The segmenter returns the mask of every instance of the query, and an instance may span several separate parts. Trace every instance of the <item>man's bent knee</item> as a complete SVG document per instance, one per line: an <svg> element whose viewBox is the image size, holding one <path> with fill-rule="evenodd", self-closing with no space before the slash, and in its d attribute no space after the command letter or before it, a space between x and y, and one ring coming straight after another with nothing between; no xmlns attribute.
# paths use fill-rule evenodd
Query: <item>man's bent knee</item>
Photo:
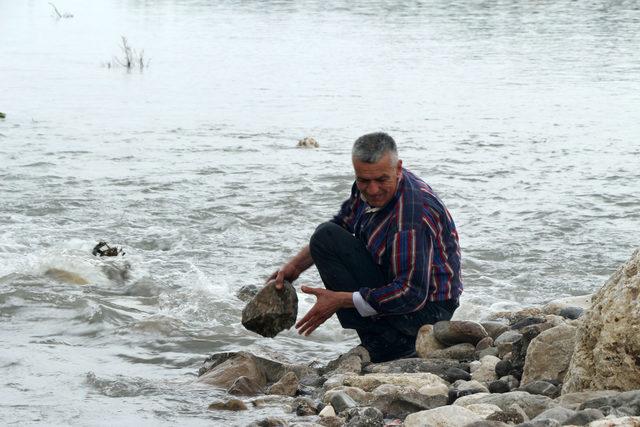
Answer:
<svg viewBox="0 0 640 427"><path fill-rule="evenodd" d="M316 229L312 235L310 239L310 248L313 249L318 247L318 245L323 245L329 242L334 241L334 236L336 232L343 230L340 226L334 223L330 222L324 222L319 225Z"/></svg>

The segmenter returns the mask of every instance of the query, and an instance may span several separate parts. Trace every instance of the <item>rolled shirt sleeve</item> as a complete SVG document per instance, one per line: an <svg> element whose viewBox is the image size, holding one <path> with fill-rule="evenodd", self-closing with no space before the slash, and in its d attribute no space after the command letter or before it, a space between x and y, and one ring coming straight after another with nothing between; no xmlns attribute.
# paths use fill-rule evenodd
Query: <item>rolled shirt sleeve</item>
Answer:
<svg viewBox="0 0 640 427"><path fill-rule="evenodd" d="M363 317L368 317L373 316L379 314L376 310L372 308L370 304L366 302L362 296L359 292L353 292L352 296L352 300L357 311Z"/></svg>

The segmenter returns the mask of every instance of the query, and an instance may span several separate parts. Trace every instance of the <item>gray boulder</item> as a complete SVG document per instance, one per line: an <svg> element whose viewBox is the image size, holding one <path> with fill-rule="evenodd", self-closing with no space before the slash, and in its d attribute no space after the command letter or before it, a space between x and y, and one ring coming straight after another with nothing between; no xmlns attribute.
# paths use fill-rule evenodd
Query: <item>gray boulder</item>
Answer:
<svg viewBox="0 0 640 427"><path fill-rule="evenodd" d="M586 409L584 410L578 411L564 421L564 425L574 425L581 426L586 425L594 421L599 419L604 418L604 414L600 411L596 409Z"/></svg>
<svg viewBox="0 0 640 427"><path fill-rule="evenodd" d="M319 403L308 398L300 397L295 399L291 406L293 411L299 416L305 416L316 415L320 412Z"/></svg>
<svg viewBox="0 0 640 427"><path fill-rule="evenodd" d="M224 401L218 401L211 403L208 407L209 410L216 410L237 411L242 411L248 409L246 405L242 400L236 399L232 399Z"/></svg>
<svg viewBox="0 0 640 427"><path fill-rule="evenodd" d="M361 345L355 347L346 353L341 355L337 358L329 362L325 368L320 371L325 375L330 372L335 374L344 373L360 373L362 370L362 364L370 362L370 357L368 351Z"/></svg>
<svg viewBox="0 0 640 427"><path fill-rule="evenodd" d="M547 410L536 416L532 421L535 421L547 419L551 419L556 421L562 424L568 419L574 415L575 415L575 411L566 408L560 407L555 407Z"/></svg>
<svg viewBox="0 0 640 427"><path fill-rule="evenodd" d="M490 393L505 393L511 391L509 385L506 381L502 380L496 380L489 383L489 384L488 388Z"/></svg>
<svg viewBox="0 0 640 427"><path fill-rule="evenodd" d="M627 415L640 416L640 390L634 390L609 396L597 397L583 403L579 408L580 410L589 408L600 409L606 415L612 411L606 408L618 409L623 408L623 413Z"/></svg>
<svg viewBox="0 0 640 427"><path fill-rule="evenodd" d="M331 398L331 405L338 414L347 409L354 408L358 406L357 402L352 399L349 395L343 392L339 392L334 394Z"/></svg>
<svg viewBox="0 0 640 427"><path fill-rule="evenodd" d="M468 321L440 321L435 324L433 330L436 339L443 344L449 346L464 343L471 343L474 347L479 341L488 336L487 332L482 325L476 322Z"/></svg>
<svg viewBox="0 0 640 427"><path fill-rule="evenodd" d="M586 391L563 394L559 397L555 399L558 404L569 409L576 410L585 402L600 398L615 396L619 395L620 392L613 390L599 390L595 391Z"/></svg>
<svg viewBox="0 0 640 427"><path fill-rule="evenodd" d="M447 371L451 368L455 368L468 371L469 367L468 363L450 359L432 359L411 358L407 359L401 359L389 362L371 364L364 366L363 373L431 373L437 375L442 378L447 380Z"/></svg>
<svg viewBox="0 0 640 427"><path fill-rule="evenodd" d="M286 427L289 425L287 421L283 419L274 417L269 417L258 421L255 421L247 425L247 427Z"/></svg>
<svg viewBox="0 0 640 427"><path fill-rule="evenodd" d="M485 321L480 323L491 338L494 340L504 332L509 330L509 326L505 323L496 321Z"/></svg>
<svg viewBox="0 0 640 427"><path fill-rule="evenodd" d="M537 324L545 323L546 319L541 316L528 316L530 317L525 317L516 321L516 322L512 323L510 327L513 330L520 330L525 327Z"/></svg>
<svg viewBox="0 0 640 427"><path fill-rule="evenodd" d="M519 423L518 427L560 427L561 425L558 421L551 419L542 419L540 420L534 420L520 424Z"/></svg>
<svg viewBox="0 0 640 427"><path fill-rule="evenodd" d="M577 319L583 315L585 310L580 307L570 306L564 308L560 310L559 315L565 318L575 320L573 319Z"/></svg>
<svg viewBox="0 0 640 427"><path fill-rule="evenodd" d="M494 341L494 345L497 347L499 355L502 356L512 351L513 345L516 342L522 339L522 334L517 331L511 330L507 330L500 334Z"/></svg>
<svg viewBox="0 0 640 427"><path fill-rule="evenodd" d="M285 282L283 290L277 290L273 281L265 285L258 293L245 307L242 312L242 323L245 328L266 337L274 337L283 330L288 329L295 324L298 308L298 300L295 288L290 283Z"/></svg>
<svg viewBox="0 0 640 427"><path fill-rule="evenodd" d="M292 372L288 372L277 382L272 385L268 390L268 394L280 395L285 396L295 396L299 386L299 382L297 376Z"/></svg>
<svg viewBox="0 0 640 427"><path fill-rule="evenodd" d="M468 360L475 360L475 346L470 343L459 343L446 348L438 350L434 350L427 354L425 358L434 359L443 359Z"/></svg>
<svg viewBox="0 0 640 427"><path fill-rule="evenodd" d="M494 342L493 337L492 339L489 335L479 341L476 346L476 351L481 351L493 346Z"/></svg>
<svg viewBox="0 0 640 427"><path fill-rule="evenodd" d="M519 424L524 422L529 419L523 409L517 404L513 404L504 410L503 411L492 414L487 417L487 420L490 420L502 422L510 424Z"/></svg>
<svg viewBox="0 0 640 427"><path fill-rule="evenodd" d="M226 358L220 357L219 363L213 363L205 369L201 368L198 381L208 384L229 389L240 377L244 377L249 381L259 387L263 387L267 384L267 379L265 374L258 364L255 358L249 353L240 352Z"/></svg>
<svg viewBox="0 0 640 427"><path fill-rule="evenodd" d="M501 361L497 363L495 367L495 371L497 376L500 377L508 375L512 368L512 364L511 361L507 360L501 360Z"/></svg>
<svg viewBox="0 0 640 427"><path fill-rule="evenodd" d="M542 332L533 339L528 347L523 371L522 382L525 385L530 382L537 380L556 380L562 383L570 363L574 348L576 339L576 328L565 324L554 327Z"/></svg>
<svg viewBox="0 0 640 427"><path fill-rule="evenodd" d="M297 378L302 378L301 382L317 377L316 370L306 365L298 365L279 362L253 355L247 352L226 352L214 354L207 358L198 372L198 381L220 387L229 388L241 377L246 377L254 384L259 387L279 381L287 372L293 372Z"/></svg>
<svg viewBox="0 0 640 427"><path fill-rule="evenodd" d="M419 329L416 341L416 352L419 357L424 358L428 357L430 353L436 350L441 350L447 347L435 338L435 334L433 332L433 325L429 324L423 326Z"/></svg>
<svg viewBox="0 0 640 427"><path fill-rule="evenodd" d="M515 404L519 405L530 419L545 411L545 410L558 405L553 400L545 396L539 395L532 395L523 391L512 391L507 393L495 394L481 393L462 397L455 401L454 405L464 406L465 407L471 404L480 403L484 403L493 404L499 407L504 411L512 405Z"/></svg>
<svg viewBox="0 0 640 427"><path fill-rule="evenodd" d="M592 307L583 318L578 330L578 335L575 349L563 388L563 393L587 390L617 389L622 391L640 389L640 336L637 332L640 328L639 298L640 294L640 250L636 250L630 259L614 273L592 299Z"/></svg>
<svg viewBox="0 0 640 427"><path fill-rule="evenodd" d="M560 389L555 385L549 382L540 380L536 380L524 385L520 389L527 392L531 394L535 394L542 395L553 398L558 397Z"/></svg>
<svg viewBox="0 0 640 427"><path fill-rule="evenodd" d="M237 378L227 391L228 394L234 395L251 396L255 396L262 393L262 387L251 379L242 375L241 377Z"/></svg>
<svg viewBox="0 0 640 427"><path fill-rule="evenodd" d="M471 379L471 374L463 369L453 367L448 369L445 373L445 377L444 379L451 383L453 383L459 380L470 381Z"/></svg>
<svg viewBox="0 0 640 427"><path fill-rule="evenodd" d="M477 421L467 424L463 427L509 427L509 424L504 423L504 422L485 419L486 420Z"/></svg>
<svg viewBox="0 0 640 427"><path fill-rule="evenodd" d="M443 395L427 395L409 390L405 390L396 393L379 395L370 405L380 410L386 417L403 419L410 414L420 411L436 408L447 404L447 396Z"/></svg>
<svg viewBox="0 0 640 427"><path fill-rule="evenodd" d="M481 421L482 417L467 409L456 405L444 406L429 410L422 411L411 414L407 416L404 422L404 427L431 427L435 426L442 427L457 427L464 426L473 422Z"/></svg>
<svg viewBox="0 0 640 427"><path fill-rule="evenodd" d="M380 427L384 426L383 413L376 408L370 407L364 407L362 408L352 408L347 411L347 427Z"/></svg>

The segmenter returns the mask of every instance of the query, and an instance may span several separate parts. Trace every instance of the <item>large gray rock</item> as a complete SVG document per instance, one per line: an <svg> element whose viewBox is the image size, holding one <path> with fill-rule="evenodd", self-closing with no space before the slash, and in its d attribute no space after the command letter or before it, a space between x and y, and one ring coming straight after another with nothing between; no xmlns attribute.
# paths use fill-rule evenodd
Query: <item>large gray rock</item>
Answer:
<svg viewBox="0 0 640 427"><path fill-rule="evenodd" d="M316 415L320 412L319 406L320 402L312 400L313 399L302 397L297 397L292 403L291 408L298 416L303 416Z"/></svg>
<svg viewBox="0 0 640 427"><path fill-rule="evenodd" d="M579 408L581 410L590 408L599 409L606 414L612 412L611 409L622 409L625 414L637 416L640 415L640 390L633 390L609 396L597 397L584 402Z"/></svg>
<svg viewBox="0 0 640 427"><path fill-rule="evenodd" d="M580 426L589 424L591 422L605 417L602 412L596 409L586 409L584 410L578 411L564 421L564 425L576 425Z"/></svg>
<svg viewBox="0 0 640 427"><path fill-rule="evenodd" d="M449 346L464 343L469 343L474 346L482 339L488 336L487 332L482 325L476 322L468 321L440 321L435 324L433 331L436 339L443 344Z"/></svg>
<svg viewBox="0 0 640 427"><path fill-rule="evenodd" d="M350 397L360 405L367 405L374 397L371 392L367 392L357 387L341 386L327 391L324 395L322 401L326 403L330 403L334 395L340 393L344 393Z"/></svg>
<svg viewBox="0 0 640 427"><path fill-rule="evenodd" d="M236 399L232 399L225 401L218 401L211 403L208 407L209 410L217 410L238 411L242 411L248 409L246 405L242 400Z"/></svg>
<svg viewBox="0 0 640 427"><path fill-rule="evenodd" d="M277 382L272 385L267 392L270 394L286 396L295 396L299 386L299 382L297 376L292 372L288 372Z"/></svg>
<svg viewBox="0 0 640 427"><path fill-rule="evenodd" d="M547 409L558 405L553 400L547 397L539 395L532 395L523 391L513 391L508 393L496 394L490 394L480 393L462 397L456 400L454 405L462 406L466 406L477 403L486 403L496 405L505 411L513 404L519 405L524 411L529 418L533 418Z"/></svg>
<svg viewBox="0 0 640 427"><path fill-rule="evenodd" d="M434 350L430 352L426 355L426 358L433 359L442 359L469 360L474 360L476 351L474 345L469 343L460 343L439 350Z"/></svg>
<svg viewBox="0 0 640 427"><path fill-rule="evenodd" d="M510 375L514 376L519 380L521 379L524 367L526 356L530 342L544 330L550 328L544 324L534 324L525 327L519 331L522 333L522 338L514 342L512 346L511 355L512 368Z"/></svg>
<svg viewBox="0 0 640 427"><path fill-rule="evenodd" d="M262 393L263 391L261 387L250 379L244 376L240 376L242 377L237 378L227 391L228 394L234 395L251 396L255 396Z"/></svg>
<svg viewBox="0 0 640 427"><path fill-rule="evenodd" d="M522 335L520 332L512 330L507 330L501 334L495 339L494 344L498 349L498 352L501 357L508 353L512 351L513 343L522 340Z"/></svg>
<svg viewBox="0 0 640 427"><path fill-rule="evenodd" d="M433 332L433 325L427 324L429 325L424 325L419 329L416 341L416 352L420 358L424 358L429 357L430 354L435 351L444 349L446 346L438 341L435 337L435 335Z"/></svg>
<svg viewBox="0 0 640 427"><path fill-rule="evenodd" d="M520 389L527 392L531 394L537 394L542 395L553 398L557 397L559 393L559 388L555 385L549 382L540 380L536 380L528 383L521 387Z"/></svg>
<svg viewBox="0 0 640 427"><path fill-rule="evenodd" d="M474 371L471 375L474 380L488 383L497 379L496 370L496 366L500 361L500 359L494 356L489 355L484 357L480 360L481 364L480 367Z"/></svg>
<svg viewBox="0 0 640 427"><path fill-rule="evenodd" d="M335 374L344 373L361 373L363 363L370 363L370 357L368 351L361 345L355 347L346 353L341 355L337 358L329 362L325 368L321 370L324 375L330 372Z"/></svg>
<svg viewBox="0 0 640 427"><path fill-rule="evenodd" d="M540 414L535 417L532 421L536 421L546 419L550 419L558 421L559 423L563 423L569 418L575 415L575 411L562 407L554 407L544 411Z"/></svg>
<svg viewBox="0 0 640 427"><path fill-rule="evenodd" d="M370 407L365 407L361 408L352 408L347 411L347 427L383 427L384 425L383 415L381 411L376 408Z"/></svg>
<svg viewBox="0 0 640 427"><path fill-rule="evenodd" d="M562 383L567 372L574 348L576 335L576 328L565 324L551 328L542 332L531 341L527 351L521 383L525 385L530 382L537 380L556 380Z"/></svg>
<svg viewBox="0 0 640 427"><path fill-rule="evenodd" d="M399 392L377 396L370 405L380 410L387 418L396 418L403 419L409 414L424 410L436 408L447 404L447 396L443 394L429 395L422 394L411 390L400 390Z"/></svg>
<svg viewBox="0 0 640 427"><path fill-rule="evenodd" d="M316 370L306 365L299 365L284 363L256 356L246 352L225 352L211 355L204 362L198 373L198 381L221 387L229 388L238 378L244 376L261 388L268 383L278 382L287 372L294 372L297 378L304 379L317 376Z"/></svg>
<svg viewBox="0 0 640 427"><path fill-rule="evenodd" d="M566 408L576 410L584 403L596 399L607 397L616 396L620 394L620 392L611 390L596 390L592 391L587 391L568 393L562 395L555 400L560 405Z"/></svg>
<svg viewBox="0 0 640 427"><path fill-rule="evenodd" d="M242 314L242 323L245 328L266 337L274 337L283 330L291 328L295 323L297 315L298 305L298 300L295 288L286 281L282 290L275 289L275 282L272 281L265 285L251 301L244 308Z"/></svg>
<svg viewBox="0 0 640 427"><path fill-rule="evenodd" d="M208 369L203 372L201 368L201 374L197 381L228 389L241 377L246 377L246 381L249 381L257 387L265 387L267 380L265 373L258 364L255 358L249 353L240 352L235 354L231 357L225 358L219 363L213 365Z"/></svg>
<svg viewBox="0 0 640 427"><path fill-rule="evenodd" d="M348 409L357 407L358 406L357 402L353 400L350 396L343 392L339 392L334 394L331 398L331 405L335 410L338 413Z"/></svg>
<svg viewBox="0 0 640 427"><path fill-rule="evenodd" d="M480 421L484 419L470 410L459 406L452 405L450 406L444 406L429 410L422 411L411 414L407 416L404 422L404 427L457 427L464 426L473 422Z"/></svg>
<svg viewBox="0 0 640 427"><path fill-rule="evenodd" d="M563 389L563 393L592 389L606 389L629 390L640 389L640 332L640 299L640 250L636 250L629 261L618 269L594 296L592 302L593 306L584 317L578 332L577 342Z"/></svg>
<svg viewBox="0 0 640 427"><path fill-rule="evenodd" d="M481 324L487 332L490 337L495 340L499 336L506 331L509 330L509 325L503 322L493 321L484 321L486 322L481 322Z"/></svg>
<svg viewBox="0 0 640 427"><path fill-rule="evenodd" d="M410 387L416 390L426 386L430 387L446 384L443 379L433 374L428 373L398 374L381 374L367 374L362 376L354 375L346 376L343 381L343 385L361 388L366 391L370 391L383 384L390 384L400 386Z"/></svg>
<svg viewBox="0 0 640 427"><path fill-rule="evenodd" d="M363 368L363 373L418 373L423 372L435 374L442 378L447 379L447 371L451 368L455 368L468 371L468 363L450 359L432 359L411 358L407 359L401 359L389 362L370 364Z"/></svg>
<svg viewBox="0 0 640 427"><path fill-rule="evenodd" d="M597 420L592 422L588 424L588 427L636 427L640 426L640 417L632 416L626 416L622 417L613 419L607 419Z"/></svg>

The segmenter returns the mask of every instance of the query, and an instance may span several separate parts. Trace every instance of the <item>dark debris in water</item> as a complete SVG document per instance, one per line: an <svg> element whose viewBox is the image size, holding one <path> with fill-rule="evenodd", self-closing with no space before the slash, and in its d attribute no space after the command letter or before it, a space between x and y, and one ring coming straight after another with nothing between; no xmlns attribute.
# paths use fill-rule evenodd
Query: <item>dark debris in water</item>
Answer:
<svg viewBox="0 0 640 427"><path fill-rule="evenodd" d="M125 254L122 248L114 247L110 247L105 241L101 241L93 248L92 253L95 256L116 256L120 255L124 256Z"/></svg>

